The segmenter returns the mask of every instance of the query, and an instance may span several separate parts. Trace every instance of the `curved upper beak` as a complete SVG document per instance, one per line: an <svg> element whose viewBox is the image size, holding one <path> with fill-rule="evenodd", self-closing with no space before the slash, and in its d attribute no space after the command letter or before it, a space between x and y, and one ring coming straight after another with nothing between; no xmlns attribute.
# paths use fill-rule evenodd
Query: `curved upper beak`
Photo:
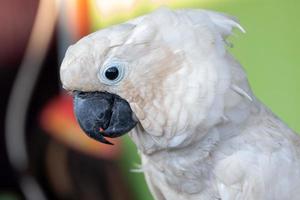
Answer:
<svg viewBox="0 0 300 200"><path fill-rule="evenodd" d="M135 127L138 121L132 111L128 102L117 95L106 92L84 92L74 91L74 107L75 115L80 126L87 135L103 143L112 144L112 143L105 139L104 136L112 138L114 137L118 137L128 132Z"/></svg>

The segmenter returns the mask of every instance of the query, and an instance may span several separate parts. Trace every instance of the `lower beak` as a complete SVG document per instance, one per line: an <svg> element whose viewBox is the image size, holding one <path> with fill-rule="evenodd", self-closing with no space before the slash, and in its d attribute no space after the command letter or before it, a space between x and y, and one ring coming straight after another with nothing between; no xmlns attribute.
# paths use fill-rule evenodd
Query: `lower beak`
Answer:
<svg viewBox="0 0 300 200"><path fill-rule="evenodd" d="M103 143L113 144L104 138L109 137L111 138L118 137L128 132L134 128L138 121L132 111L128 102L117 95L106 92L84 92L74 91L74 109L75 115L80 126L87 135Z"/></svg>

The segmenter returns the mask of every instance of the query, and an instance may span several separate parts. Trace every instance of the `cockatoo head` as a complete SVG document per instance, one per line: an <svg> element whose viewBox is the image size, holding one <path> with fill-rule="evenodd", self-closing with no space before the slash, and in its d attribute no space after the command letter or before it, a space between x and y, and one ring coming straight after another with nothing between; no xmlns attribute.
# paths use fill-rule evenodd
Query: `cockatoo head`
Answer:
<svg viewBox="0 0 300 200"><path fill-rule="evenodd" d="M162 8L152 13L115 26L98 31L83 38L70 47L67 51L60 70L61 81L65 89L74 93L74 110L79 123L84 131L90 136L102 142L109 143L104 137L116 137L132 130L131 134L138 146L154 145L147 139L151 138L162 146L176 147L188 143L199 136L199 130L204 130L218 123L224 111L224 95L230 86L232 81L230 65L231 59L226 52L225 39L231 32L234 27L242 28L232 18L215 12L200 10L173 10ZM197 134L193 132L188 130L198 130Z"/></svg>

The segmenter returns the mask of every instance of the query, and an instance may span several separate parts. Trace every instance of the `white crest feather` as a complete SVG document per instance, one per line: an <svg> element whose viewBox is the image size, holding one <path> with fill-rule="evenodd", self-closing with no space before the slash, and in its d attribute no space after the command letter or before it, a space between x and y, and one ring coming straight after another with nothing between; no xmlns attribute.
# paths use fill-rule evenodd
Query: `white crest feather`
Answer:
<svg viewBox="0 0 300 200"><path fill-rule="evenodd" d="M246 33L245 29L239 24L238 20L231 16L224 14L211 11L205 11L213 22L216 25L223 37L227 37L228 36L232 33L232 29L234 28L238 28L242 33Z"/></svg>

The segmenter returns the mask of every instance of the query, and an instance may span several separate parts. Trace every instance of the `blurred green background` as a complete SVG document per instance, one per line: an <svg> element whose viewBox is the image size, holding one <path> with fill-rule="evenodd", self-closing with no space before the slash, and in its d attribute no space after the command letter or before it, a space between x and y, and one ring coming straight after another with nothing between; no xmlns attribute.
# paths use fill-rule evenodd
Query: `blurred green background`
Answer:
<svg viewBox="0 0 300 200"><path fill-rule="evenodd" d="M154 6L150 1L144 1L143 5L135 10L129 15L111 20L95 25L95 29L112 24L121 22L128 18L149 12L157 7L161 4L174 8L194 8L209 9L227 13L238 18L241 24L246 29L246 34L239 33L238 31L229 39L235 46L230 50L236 59L239 60L247 72L250 84L256 96L293 129L300 133L300 37L300 1L294 0L218 0L203 1L199 0L186 1L172 1L160 2ZM140 163L135 146L126 135L122 163L126 172L135 167L134 163ZM139 199L148 200L152 199L148 191L142 174L132 173L128 173L129 180L132 182Z"/></svg>

